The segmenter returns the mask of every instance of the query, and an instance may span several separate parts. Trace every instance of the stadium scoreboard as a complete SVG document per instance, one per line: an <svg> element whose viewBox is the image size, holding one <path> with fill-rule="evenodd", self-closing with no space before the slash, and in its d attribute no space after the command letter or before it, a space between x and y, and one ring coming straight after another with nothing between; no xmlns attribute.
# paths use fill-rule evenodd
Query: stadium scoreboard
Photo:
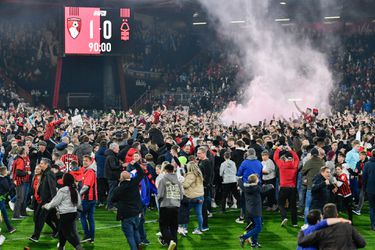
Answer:
<svg viewBox="0 0 375 250"><path fill-rule="evenodd" d="M72 54L79 55L120 55L125 53L131 39L132 22L132 15L130 8L120 8L114 9L110 8L88 7L65 7L64 12L65 23L64 32L64 51L66 55Z"/></svg>

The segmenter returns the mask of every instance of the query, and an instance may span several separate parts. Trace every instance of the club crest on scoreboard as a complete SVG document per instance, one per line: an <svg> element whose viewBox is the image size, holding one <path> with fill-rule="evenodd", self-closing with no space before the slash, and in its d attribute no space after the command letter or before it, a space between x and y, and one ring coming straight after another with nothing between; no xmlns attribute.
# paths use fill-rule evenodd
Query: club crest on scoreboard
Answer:
<svg viewBox="0 0 375 250"><path fill-rule="evenodd" d="M74 17L72 18L67 18L67 28L71 37L74 39L76 39L80 33L81 29L81 19L79 18Z"/></svg>

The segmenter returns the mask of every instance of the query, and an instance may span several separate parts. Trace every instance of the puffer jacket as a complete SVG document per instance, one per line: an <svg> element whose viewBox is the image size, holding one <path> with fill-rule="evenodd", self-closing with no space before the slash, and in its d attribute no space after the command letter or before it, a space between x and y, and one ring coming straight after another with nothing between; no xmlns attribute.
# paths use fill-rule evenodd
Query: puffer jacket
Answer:
<svg viewBox="0 0 375 250"><path fill-rule="evenodd" d="M56 207L58 212L61 214L64 214L77 212L77 206L78 208L81 204L81 200L80 196L77 191L78 202L77 204L73 204L71 198L69 187L66 186L60 189L59 189L55 197L48 203L44 205L44 208L48 210Z"/></svg>
<svg viewBox="0 0 375 250"><path fill-rule="evenodd" d="M190 172L186 174L184 182L182 184L184 189L184 193L186 197L193 199L204 195L203 179L195 175L191 172Z"/></svg>

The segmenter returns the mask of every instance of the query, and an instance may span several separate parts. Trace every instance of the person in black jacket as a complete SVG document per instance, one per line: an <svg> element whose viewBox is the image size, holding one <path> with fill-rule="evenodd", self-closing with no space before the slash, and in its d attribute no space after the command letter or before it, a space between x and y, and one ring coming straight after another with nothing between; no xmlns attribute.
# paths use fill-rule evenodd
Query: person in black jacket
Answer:
<svg viewBox="0 0 375 250"><path fill-rule="evenodd" d="M261 231L262 227L262 205L261 194L267 192L275 187L271 184L263 185L263 188L259 184L259 179L257 174L251 174L248 178L248 183L244 183L244 188L246 207L246 220L248 224L246 228L246 233L240 236L240 244L243 249L245 241L251 237L252 241L251 247L256 248L262 247L258 242L258 236Z"/></svg>
<svg viewBox="0 0 375 250"><path fill-rule="evenodd" d="M47 143L44 141L39 141L38 143L38 147L39 149L37 153L37 163L40 163L42 160L42 158L46 158L50 160L52 160L52 156L50 152L47 149Z"/></svg>
<svg viewBox="0 0 375 250"><path fill-rule="evenodd" d="M203 225L202 232L207 231L209 230L208 223L208 207L210 202L210 190L212 186L214 171L213 167L211 163L207 157L207 151L205 147L199 147L197 151L197 156L199 160L199 167L203 175L204 195L204 200L202 209L203 219Z"/></svg>
<svg viewBox="0 0 375 250"><path fill-rule="evenodd" d="M366 246L366 242L363 238L351 224L347 223L340 223L333 225L317 231L305 236L302 230L298 237L298 245L303 247L314 246L318 246L319 249L342 250L342 249L349 250L354 250L358 248L362 248ZM337 218L338 216L336 205L331 203L329 203L324 206L323 211L324 219L333 218Z"/></svg>
<svg viewBox="0 0 375 250"><path fill-rule="evenodd" d="M116 203L117 211L117 220L121 220L122 228L131 250L137 250L141 241L139 232L139 228L140 219L142 211L142 204L139 191L139 184L144 176L144 172L139 164L135 163L134 165L137 172L135 177L131 178L130 172L125 171L121 173L120 181L120 185L114 189L110 202Z"/></svg>
<svg viewBox="0 0 375 250"><path fill-rule="evenodd" d="M7 176L8 172L6 167L0 167L0 208L2 216L7 227L9 233L14 233L16 230L10 223L8 216L6 207L5 203L6 197L9 193L12 188L14 188L10 180Z"/></svg>
<svg viewBox="0 0 375 250"><path fill-rule="evenodd" d="M56 209L46 210L41 207L50 202L57 193L56 183L56 179L55 175L51 170L51 160L44 158L42 158L39 165L43 173L40 180L40 184L37 192L40 197L41 203L37 207L35 211L35 224L34 231L33 235L28 239L34 242L38 242L45 222L50 226L53 231L52 236L57 238L57 232L58 232L57 228L58 222L56 215Z"/></svg>
<svg viewBox="0 0 375 250"><path fill-rule="evenodd" d="M310 209L319 209L321 212L324 206L324 205L328 203L330 199L330 193L333 187L330 182L329 180L331 175L329 167L325 166L323 166L320 171L320 173L315 176L312 181L312 187L311 189L312 193L312 197Z"/></svg>
<svg viewBox="0 0 375 250"><path fill-rule="evenodd" d="M244 155L246 151L245 148L246 145L245 144L242 140L238 140L235 145L236 146L234 151L231 152L231 159L235 162L237 170L238 170L239 167L244 160Z"/></svg>
<svg viewBox="0 0 375 250"><path fill-rule="evenodd" d="M113 205L111 202L111 197L113 193L113 191L118 185L120 177L121 172L123 169L117 157L118 151L119 153L119 145L116 143L111 143L108 150L105 153L106 158L105 163L104 175L108 182L109 187L108 198L107 203L108 209L113 209Z"/></svg>
<svg viewBox="0 0 375 250"><path fill-rule="evenodd" d="M369 161L365 164L363 172L363 190L368 193L367 194L368 199L370 208L370 215L371 227L375 232L375 149L373 150L372 151L372 156Z"/></svg>

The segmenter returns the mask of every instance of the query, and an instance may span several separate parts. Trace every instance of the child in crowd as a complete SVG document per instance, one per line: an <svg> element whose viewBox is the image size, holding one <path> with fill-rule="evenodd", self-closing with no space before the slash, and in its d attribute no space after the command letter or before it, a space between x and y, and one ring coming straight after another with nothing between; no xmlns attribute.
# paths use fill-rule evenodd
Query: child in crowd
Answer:
<svg viewBox="0 0 375 250"><path fill-rule="evenodd" d="M338 189L337 194L337 198L338 210L341 211L346 210L348 214L349 220L353 221L352 220L352 193L350 187L349 181L347 175L344 173L342 165L337 165L336 168L336 175L335 173L336 180L336 184L335 184Z"/></svg>
<svg viewBox="0 0 375 250"><path fill-rule="evenodd" d="M251 238L251 248L261 248L261 246L258 242L258 236L261 231L262 227L262 210L261 193L269 191L270 189L275 187L272 185L264 185L262 188L259 184L259 177L255 174L251 174L248 178L248 183L244 183L245 191L244 189L245 194L246 210L246 221L248 222L248 226L246 228L246 233L240 236L240 244L242 248L243 248L246 241Z"/></svg>
<svg viewBox="0 0 375 250"><path fill-rule="evenodd" d="M77 184L78 190L80 190L82 186L82 182L84 173L84 168L80 168L78 165L78 161L75 161L75 160L70 163L71 167L71 171L70 172L73 176Z"/></svg>

